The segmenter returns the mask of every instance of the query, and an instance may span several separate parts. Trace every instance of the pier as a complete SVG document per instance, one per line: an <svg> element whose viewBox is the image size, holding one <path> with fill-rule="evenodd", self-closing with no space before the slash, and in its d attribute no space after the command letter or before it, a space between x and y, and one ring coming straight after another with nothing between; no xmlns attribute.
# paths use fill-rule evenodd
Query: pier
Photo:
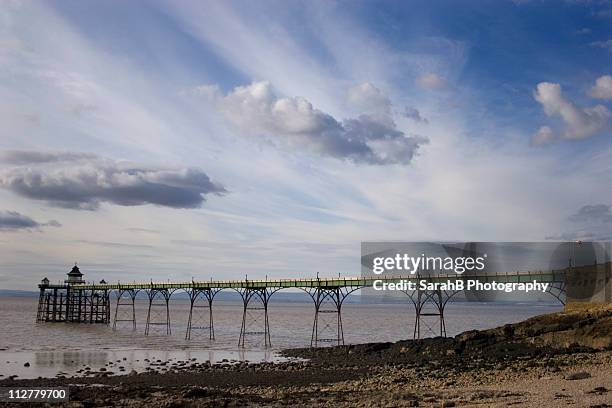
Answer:
<svg viewBox="0 0 612 408"><path fill-rule="evenodd" d="M233 290L239 294L243 305L241 329L238 341L238 346L244 346L247 338L259 337L266 347L272 345L268 306L275 293L284 289L302 290L310 296L314 306L312 326L311 346L315 347L325 344L344 344L344 332L342 322L342 306L348 296L358 290L372 287L376 281L388 284L397 284L407 280L416 282L439 283L470 279L483 282L524 283L536 281L548 284L546 292L565 305L567 277L573 275L567 270L514 272L478 274L466 276L455 274L433 274L421 273L405 277L355 277L287 279L241 280L216 280L180 282L162 282L108 283L103 280L98 283L88 283L83 280L83 275L75 264L64 283L52 284L46 277L39 285L40 294L36 322L53 322L107 324L116 329L118 322L128 322L132 329L137 331L136 300L139 293L144 294L148 305L146 319L144 323L144 334L148 335L152 327L160 325L167 335L173 334L170 313L172 296L177 292L187 293L190 305L185 338L190 340L195 329L203 330L211 341L215 339L213 306L216 295L224 290ZM406 301L414 306L414 338L421 338L423 322L434 322L429 328L435 327L435 335L446 336L444 313L447 303L460 291L454 290L422 290L419 285L414 285L414 290L403 290ZM333 334L329 335L329 327L333 325ZM605 278L605 285L609 287L609 278ZM115 305L111 315L111 304Z"/></svg>

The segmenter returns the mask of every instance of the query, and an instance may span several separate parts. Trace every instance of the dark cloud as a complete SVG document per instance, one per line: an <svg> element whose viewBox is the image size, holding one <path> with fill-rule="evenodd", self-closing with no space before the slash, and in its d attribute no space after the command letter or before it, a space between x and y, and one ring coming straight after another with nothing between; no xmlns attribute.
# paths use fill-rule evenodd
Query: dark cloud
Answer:
<svg viewBox="0 0 612 408"><path fill-rule="evenodd" d="M92 154L65 152L43 152L33 151L7 150L9 151L0 152L0 162L16 165L31 164L37 164L70 161L75 161L87 159L94 159L98 156Z"/></svg>
<svg viewBox="0 0 612 408"><path fill-rule="evenodd" d="M14 211L0 211L0 231L36 230L45 226L58 227L62 225L58 222L54 220L45 223L40 223L27 216Z"/></svg>
<svg viewBox="0 0 612 408"><path fill-rule="evenodd" d="M403 113L406 118L414 120L415 122L427 124L429 123L427 119L421 116L419 110L415 108L410 106L406 106L404 111Z"/></svg>
<svg viewBox="0 0 612 408"><path fill-rule="evenodd" d="M202 205L207 194L222 194L226 191L222 186L212 182L202 170L190 168L178 169L166 169L131 165L126 163L104 159L76 153L40 154L36 152L20 152L19 158L32 158L31 163L46 164L37 166L15 167L0 173L0 186L26 198L45 201L54 206L73 209L96 210L103 201L124 206L151 204L175 208L196 208Z"/></svg>
<svg viewBox="0 0 612 408"><path fill-rule="evenodd" d="M612 223L612 212L610 206L603 204L597 204L595 205L586 205L580 208L577 213L574 214L569 217L569 220L574 222L589 223Z"/></svg>
<svg viewBox="0 0 612 408"><path fill-rule="evenodd" d="M347 157L356 162L363 162L380 165L391 164L408 164L416 154L420 146L429 142L426 138L415 135L407 136L396 128L395 124L388 116L370 115L362 115L355 119L348 119L343 122L344 139L347 141L339 145L338 151L329 149L330 153L337 157ZM355 146L356 150L350 150L349 146Z"/></svg>
<svg viewBox="0 0 612 408"><path fill-rule="evenodd" d="M100 241L82 240L76 240L72 242L80 244L84 244L104 247L111 248L116 248L139 249L152 249L155 248L151 245L137 244L133 244L117 242Z"/></svg>
<svg viewBox="0 0 612 408"><path fill-rule="evenodd" d="M599 241L612 239L612 206L601 204L587 205L582 207L574 214L568 217L571 224L566 232L546 237L546 239L559 240L570 240Z"/></svg>
<svg viewBox="0 0 612 408"><path fill-rule="evenodd" d="M370 114L340 121L330 115L316 108L307 100L301 97L282 98L275 95L269 82L254 82L250 86L238 87L223 97L217 89L209 95L228 121L246 133L266 136L274 143L291 149L310 151L321 155L362 163L383 165L390 164L408 164L416 154L420 146L428 141L423 137L408 135L397 129L396 125L389 115L385 113Z"/></svg>

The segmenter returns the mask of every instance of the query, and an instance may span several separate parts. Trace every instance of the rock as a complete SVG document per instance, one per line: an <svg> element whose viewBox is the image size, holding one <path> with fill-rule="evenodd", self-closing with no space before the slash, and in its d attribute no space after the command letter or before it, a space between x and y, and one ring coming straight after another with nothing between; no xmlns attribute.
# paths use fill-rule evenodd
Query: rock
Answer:
<svg viewBox="0 0 612 408"><path fill-rule="evenodd" d="M24 367L30 367L30 363L29 362L25 362L27 363L24 363Z"/></svg>
<svg viewBox="0 0 612 408"><path fill-rule="evenodd" d="M590 373L583 371L579 371L577 372L572 373L565 375L564 379L568 380L579 380L589 378L591 377Z"/></svg>
<svg viewBox="0 0 612 408"><path fill-rule="evenodd" d="M207 388L199 387L194 387L190 389L183 393L183 397L186 398L201 398L205 397L209 395L209 392Z"/></svg>

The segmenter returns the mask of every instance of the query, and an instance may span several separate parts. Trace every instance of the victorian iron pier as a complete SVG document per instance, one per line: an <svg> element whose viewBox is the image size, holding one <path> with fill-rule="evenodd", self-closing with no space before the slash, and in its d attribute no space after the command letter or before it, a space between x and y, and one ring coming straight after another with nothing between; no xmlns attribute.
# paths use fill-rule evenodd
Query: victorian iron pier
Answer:
<svg viewBox="0 0 612 408"><path fill-rule="evenodd" d="M563 303L566 278L566 270L526 272L516 272L463 276L455 274L421 274L408 277L365 277L252 280L219 280L182 282L110 283L102 282L95 284L85 282L76 264L62 284L52 284L46 277L39 285L40 293L37 317L37 322L56 322L112 324L113 329L117 329L117 323L125 322L132 330L137 331L136 299L145 299L147 311L143 334L149 335L153 327L161 328L163 334L172 335L171 315L170 311L172 296L178 292L185 292L190 300L185 339L191 339L196 331L211 340L215 338L213 308L215 296L223 290L233 290L239 293L243 305L241 327L238 342L239 346L244 347L247 339L256 337L267 347L271 345L271 334L268 310L269 302L276 292L286 289L301 290L309 294L314 304L314 318L312 323L311 346L315 347L325 344L344 344L344 331L342 321L342 306L348 295L360 289L372 287L374 282L397 283L408 280L419 282L424 280L430 283L450 282L462 279L472 279L507 283L536 281L549 283L548 292ZM440 290L421 290L418 283L413 291L403 291L414 308L414 338L421 338L425 326L435 335L446 336L444 313L446 305L459 292ZM111 303L114 303L114 313L111 321Z"/></svg>

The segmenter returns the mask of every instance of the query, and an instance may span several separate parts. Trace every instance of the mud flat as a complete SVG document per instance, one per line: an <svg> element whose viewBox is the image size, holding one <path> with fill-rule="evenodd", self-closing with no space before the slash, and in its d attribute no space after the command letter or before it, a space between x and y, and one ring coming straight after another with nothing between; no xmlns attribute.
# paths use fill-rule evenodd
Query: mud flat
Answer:
<svg viewBox="0 0 612 408"><path fill-rule="evenodd" d="M612 305L597 308L539 316L522 322L482 331L468 331L453 338L366 344L316 349L287 349L282 354L296 360L280 363L223 362L215 365L195 360L177 361L153 361L146 373L124 373L116 365L94 372L86 370L76 377L23 380L12 378L0 381L0 386L70 386L70 401L66 406L147 406L151 407L216 406L414 406L437 407L468 406L490 407L521 406L546 407L551 406L612 407Z"/></svg>

